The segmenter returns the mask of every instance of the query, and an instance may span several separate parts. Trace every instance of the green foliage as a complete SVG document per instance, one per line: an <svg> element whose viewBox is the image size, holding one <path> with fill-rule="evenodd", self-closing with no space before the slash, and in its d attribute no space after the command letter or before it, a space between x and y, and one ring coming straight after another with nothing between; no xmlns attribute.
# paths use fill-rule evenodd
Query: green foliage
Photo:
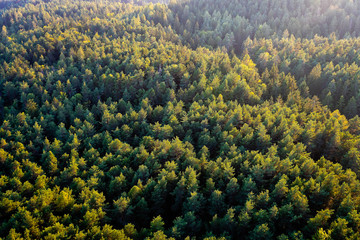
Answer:
<svg viewBox="0 0 360 240"><path fill-rule="evenodd" d="M358 1L254 1L206 0L172 1L168 5L147 3L169 1L79 1L37 1L0 2L0 209L0 238L13 239L359 239L360 215L360 180L359 59L358 54L360 28L358 14L360 6Z"/></svg>

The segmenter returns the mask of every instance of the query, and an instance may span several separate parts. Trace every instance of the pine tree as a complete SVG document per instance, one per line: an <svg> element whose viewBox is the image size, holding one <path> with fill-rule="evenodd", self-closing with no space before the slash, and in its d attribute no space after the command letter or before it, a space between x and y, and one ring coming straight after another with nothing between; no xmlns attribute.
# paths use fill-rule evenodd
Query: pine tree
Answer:
<svg viewBox="0 0 360 240"><path fill-rule="evenodd" d="M352 96L345 108L344 111L347 117L351 118L355 117L358 113L358 107L357 102L354 96Z"/></svg>

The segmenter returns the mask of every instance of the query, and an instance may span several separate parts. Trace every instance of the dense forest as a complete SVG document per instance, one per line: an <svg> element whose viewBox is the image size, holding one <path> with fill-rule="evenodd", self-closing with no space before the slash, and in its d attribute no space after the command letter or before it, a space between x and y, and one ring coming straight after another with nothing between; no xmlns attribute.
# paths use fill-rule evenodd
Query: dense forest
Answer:
<svg viewBox="0 0 360 240"><path fill-rule="evenodd" d="M0 239L248 239L302 240L360 239L360 2L355 0L143 0L0 0Z"/></svg>

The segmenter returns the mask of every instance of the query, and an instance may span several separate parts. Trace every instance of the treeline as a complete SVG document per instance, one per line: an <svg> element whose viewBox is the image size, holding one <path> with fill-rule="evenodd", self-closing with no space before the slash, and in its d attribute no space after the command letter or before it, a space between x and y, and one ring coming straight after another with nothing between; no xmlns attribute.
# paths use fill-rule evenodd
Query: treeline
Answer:
<svg viewBox="0 0 360 240"><path fill-rule="evenodd" d="M305 38L311 38L317 35L328 36L335 31L339 37L357 37L360 33L360 20L358 14L360 9L360 5L358 1L352 1L342 0L338 1L332 0L318 0L314 1L306 0L302 1L282 0L251 1L227 0L223 1L215 0L186 0L170 2L169 7L175 20L171 24L177 32L183 35L192 46L205 45L215 48L220 46L224 46L230 49L240 50L242 42L244 42L248 36L252 38L268 38L274 35L281 35L285 30L296 37Z"/></svg>
<svg viewBox="0 0 360 240"><path fill-rule="evenodd" d="M358 239L359 235L360 117L348 119L338 111L324 107L311 89L311 84L322 84L322 74L328 74L326 53L318 54L321 73L317 74L313 58L306 55L304 63L308 68L305 80L291 65L287 68L274 60L278 58L286 60L292 40L306 48L309 43L296 40L292 37L272 40L247 41L245 53L238 55L229 53L219 45L216 51L201 46L194 50L184 42L184 36L168 24L158 24L177 18L166 5L147 5L102 1L52 1L47 3L31 4L6 10L1 17L0 68L0 239L183 239L187 237L202 239ZM347 48L342 55L331 55L336 75L335 81L341 81L340 75L352 66L340 65L351 59L351 50ZM261 57L260 50L269 54L268 60L262 64L255 64ZM344 83L336 83L336 92L347 82L343 75ZM274 49L281 48L283 52L269 51L270 41ZM338 52L336 40L328 46ZM342 40L350 46L356 45L356 41ZM300 61L296 54L288 61ZM317 47L325 39L317 38ZM320 46L313 51L321 52ZM318 79L308 80L320 75Z"/></svg>

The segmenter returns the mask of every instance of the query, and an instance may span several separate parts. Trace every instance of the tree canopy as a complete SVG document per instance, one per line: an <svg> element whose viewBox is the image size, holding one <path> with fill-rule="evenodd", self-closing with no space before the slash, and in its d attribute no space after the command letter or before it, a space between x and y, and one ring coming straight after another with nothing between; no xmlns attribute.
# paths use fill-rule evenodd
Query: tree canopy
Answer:
<svg viewBox="0 0 360 240"><path fill-rule="evenodd" d="M37 0L12 2L2 0L0 7L0 239L292 239L360 239L360 72L359 65L360 3L356 1L302 1L280 0L257 1L224 0L143 1L91 0Z"/></svg>

